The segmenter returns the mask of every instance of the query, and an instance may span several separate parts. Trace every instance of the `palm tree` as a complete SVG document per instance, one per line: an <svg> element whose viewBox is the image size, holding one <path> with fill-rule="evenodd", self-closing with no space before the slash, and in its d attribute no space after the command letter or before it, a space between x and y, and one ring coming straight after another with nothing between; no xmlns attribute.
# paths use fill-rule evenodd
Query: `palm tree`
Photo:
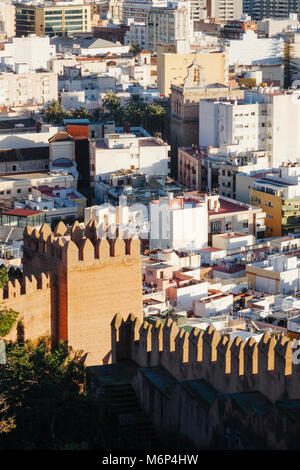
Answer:
<svg viewBox="0 0 300 470"><path fill-rule="evenodd" d="M134 56L135 56L141 51L141 47L139 43L137 42L132 42L130 47L129 52L130 53Z"/></svg>
<svg viewBox="0 0 300 470"><path fill-rule="evenodd" d="M53 100L48 106L45 111L45 116L47 120L47 122L52 122L56 121L59 122L63 119L63 115L64 111L62 105L57 101Z"/></svg>
<svg viewBox="0 0 300 470"><path fill-rule="evenodd" d="M77 109L73 113L76 118L84 119L88 119L89 121L92 117L91 113L86 109L83 107L81 107Z"/></svg>
<svg viewBox="0 0 300 470"><path fill-rule="evenodd" d="M129 123L130 124L134 126L138 126L142 125L145 117L145 112L146 106L143 98L138 94L133 94L129 100L128 101L125 108L125 117L126 119Z"/></svg>
<svg viewBox="0 0 300 470"><path fill-rule="evenodd" d="M115 122L119 120L120 118L121 100L119 96L112 90L109 90L104 96L102 100L103 107L109 111L111 115L111 116Z"/></svg>
<svg viewBox="0 0 300 470"><path fill-rule="evenodd" d="M95 122L99 122L103 118L103 114L100 110L99 108L98 108L94 110L92 114L93 119Z"/></svg>
<svg viewBox="0 0 300 470"><path fill-rule="evenodd" d="M160 105L149 104L146 106L145 113L145 128L151 132L162 131L164 127L165 109Z"/></svg>
<svg viewBox="0 0 300 470"><path fill-rule="evenodd" d="M292 84L293 79L296 74L297 74L298 70L295 59L295 54L293 42L292 38L287 38L284 44L284 54L283 58L284 70L284 88L289 88Z"/></svg>

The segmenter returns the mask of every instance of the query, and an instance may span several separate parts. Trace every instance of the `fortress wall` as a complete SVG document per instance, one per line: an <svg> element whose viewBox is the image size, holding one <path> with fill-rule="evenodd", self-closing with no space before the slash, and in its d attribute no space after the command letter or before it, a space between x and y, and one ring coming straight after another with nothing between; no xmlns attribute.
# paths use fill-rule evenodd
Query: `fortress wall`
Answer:
<svg viewBox="0 0 300 470"><path fill-rule="evenodd" d="M266 333L259 343L252 339L246 342L237 337L232 343L227 337L221 337L213 327L208 327L204 333L194 328L190 334L181 329L170 319L163 325L159 323L151 325L145 321L141 323L132 315L125 321L117 315L112 322L113 362L126 359L132 359L142 367L162 365L179 381L190 380L203 378L217 390L225 393L259 391L273 401L283 399L299 397L300 376L299 366L292 364L293 343L285 337L281 337L277 340Z"/></svg>

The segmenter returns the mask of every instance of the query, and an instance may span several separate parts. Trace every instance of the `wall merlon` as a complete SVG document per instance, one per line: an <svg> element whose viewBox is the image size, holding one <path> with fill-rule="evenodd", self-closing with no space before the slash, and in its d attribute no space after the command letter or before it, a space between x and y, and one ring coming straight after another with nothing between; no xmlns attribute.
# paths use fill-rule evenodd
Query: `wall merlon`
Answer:
<svg viewBox="0 0 300 470"><path fill-rule="evenodd" d="M84 235L84 232L81 226L77 220L73 223L70 233L71 239L78 247Z"/></svg>
<svg viewBox="0 0 300 470"><path fill-rule="evenodd" d="M221 336L213 327L208 327L204 332L194 328L190 333L178 328L177 324L170 318L164 323L158 321L150 328L148 322L138 323L139 333L134 336L134 319L132 314L128 320L131 325L130 333L124 334L123 341L132 343L128 350L130 352L128 357L138 363L141 367L162 365L179 380L206 378L217 390L228 392L259 390L272 400L282 398L284 388L288 386L288 391L293 397L297 392L297 386L287 382L292 370L292 348L293 342L283 337L278 340L268 334L264 335L260 343L251 337L246 343L238 336L232 341L226 336ZM294 365L294 372L297 385L300 375L300 368ZM124 327L124 322L119 322L117 331L122 331ZM124 352L124 348L119 344L120 351Z"/></svg>
<svg viewBox="0 0 300 470"><path fill-rule="evenodd" d="M203 332L201 331L197 328L193 328L189 335L189 356L191 361L196 362L201 362L203 358Z"/></svg>
<svg viewBox="0 0 300 470"><path fill-rule="evenodd" d="M67 228L64 222L60 221L56 226L54 230L54 236L57 237L63 236L67 234Z"/></svg>
<svg viewBox="0 0 300 470"><path fill-rule="evenodd" d="M173 320L169 318L165 323L163 329L163 348L171 352L175 351L175 339L179 331L179 329L177 325Z"/></svg>
<svg viewBox="0 0 300 470"><path fill-rule="evenodd" d="M255 339L252 337L245 343L244 341L244 357L245 369L248 371L252 374L257 374L258 372L258 344Z"/></svg>

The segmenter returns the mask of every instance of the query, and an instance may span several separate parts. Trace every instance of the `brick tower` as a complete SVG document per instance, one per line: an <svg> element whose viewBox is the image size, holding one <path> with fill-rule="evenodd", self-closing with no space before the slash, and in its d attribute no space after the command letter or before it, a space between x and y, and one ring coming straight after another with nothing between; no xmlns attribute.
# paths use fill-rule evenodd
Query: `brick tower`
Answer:
<svg viewBox="0 0 300 470"><path fill-rule="evenodd" d="M25 275L39 277L42 272L49 273L51 280L51 310L49 314L52 319L51 334L54 341L61 340L66 340L73 349L83 351L86 356L86 365L97 365L111 362L111 337L110 324L115 314L119 313L124 318L133 313L142 320L142 277L140 251L140 242L138 238L122 238L118 236L114 239L98 238L95 223L92 219L84 231L78 222L74 223L69 233L64 223L60 222L56 227L53 233L48 225L44 224L39 230L26 227L24 234L24 250L23 263ZM39 305L36 305L35 315L39 315Z"/></svg>

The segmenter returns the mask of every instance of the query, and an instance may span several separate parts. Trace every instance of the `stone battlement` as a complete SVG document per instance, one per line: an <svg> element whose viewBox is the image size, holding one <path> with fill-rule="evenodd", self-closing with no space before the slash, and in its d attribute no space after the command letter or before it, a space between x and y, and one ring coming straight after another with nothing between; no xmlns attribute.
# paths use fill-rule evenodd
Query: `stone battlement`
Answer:
<svg viewBox="0 0 300 470"><path fill-rule="evenodd" d="M27 276L20 280L16 279L12 281L8 281L7 285L4 289L0 289L0 301L4 300L9 301L18 298L18 297L36 293L39 291L49 289L51 288L51 277L50 273L42 273L39 277L33 275Z"/></svg>
<svg viewBox="0 0 300 470"><path fill-rule="evenodd" d="M23 266L25 276L38 275L42 272L51 272L51 292L49 296L45 295L44 322L43 328L35 328L34 335L41 334L45 331L50 331L53 342L64 340L75 350L84 351L87 365L97 365L111 362L111 337L110 324L117 311L126 319L131 312L142 319L142 270L140 252L140 240L136 237L130 238L127 233L112 232L112 228L108 228L105 238L99 238L95 221L91 220L83 230L77 220L69 230L63 222L59 222L53 232L47 224L43 224L39 230L27 226L24 231ZM40 306L37 301L34 307L30 304L28 311L34 319L41 318ZM25 324L25 338L32 338L31 320ZM14 304L17 311L24 310L23 306L10 301L9 305ZM8 291L12 291L11 284Z"/></svg>
<svg viewBox="0 0 300 470"><path fill-rule="evenodd" d="M28 226L24 231L24 253L26 257L30 257L38 255L43 256L50 257L58 262L72 266L79 265L104 264L122 261L130 263L131 258L136 259L140 257L140 240L136 237L129 237L123 238L117 234L113 237L98 238L94 219L85 227L85 234L77 220L73 225L69 234L67 228L63 222L59 222L53 233L47 224L43 224L39 231Z"/></svg>
<svg viewBox="0 0 300 470"><path fill-rule="evenodd" d="M283 399L299 397L300 375L300 366L292 365L292 356L296 346L300 348L300 344L293 342L282 336L278 340L266 333L258 343L252 338L245 342L240 337L232 341L226 336L221 336L213 327L209 327L203 332L195 327L189 334L179 327L169 318L164 324L158 321L154 326L146 321L141 323L135 316L131 315L125 321L117 314L111 323L112 335L112 362L129 359L136 362L140 367L163 366L178 380L206 379L216 390L225 393L244 392L256 390L261 392L272 401Z"/></svg>

